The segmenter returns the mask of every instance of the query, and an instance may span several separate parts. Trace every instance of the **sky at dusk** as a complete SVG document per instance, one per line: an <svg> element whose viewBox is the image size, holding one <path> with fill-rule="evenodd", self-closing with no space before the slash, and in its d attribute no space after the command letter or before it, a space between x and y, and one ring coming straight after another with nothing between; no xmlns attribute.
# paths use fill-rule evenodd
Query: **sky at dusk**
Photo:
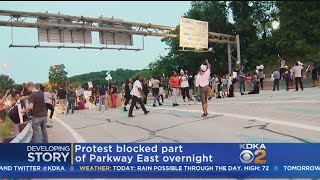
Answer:
<svg viewBox="0 0 320 180"><path fill-rule="evenodd" d="M48 82L48 71L50 67L55 64L65 64L69 76L104 70L114 70L118 68L133 69L141 69L147 67L147 65L161 55L167 54L167 45L161 41L161 37L145 37L145 49L142 51L95 50L87 49L77 50L79 49L54 49L42 48L38 49L30 48L8 48L12 41L10 27L0 27L0 65L8 64L7 69L1 68L0 73L8 75L18 83L31 81L36 82ZM58 13L79 16L98 17L102 15L105 17L113 17L133 22L148 23L171 26L175 26L179 24L179 19L191 6L190 1L174 1L144 2L140 1L130 2L64 2L20 2L16 1L10 2L6 2L0 1L0 9L5 10L40 12ZM37 30L33 28L19 28L13 27L13 42L17 45L37 45ZM140 48L142 47L141 37L134 38L135 47ZM98 44L98 33L92 32L93 44ZM8 20L8 17L0 16L1 21Z"/></svg>

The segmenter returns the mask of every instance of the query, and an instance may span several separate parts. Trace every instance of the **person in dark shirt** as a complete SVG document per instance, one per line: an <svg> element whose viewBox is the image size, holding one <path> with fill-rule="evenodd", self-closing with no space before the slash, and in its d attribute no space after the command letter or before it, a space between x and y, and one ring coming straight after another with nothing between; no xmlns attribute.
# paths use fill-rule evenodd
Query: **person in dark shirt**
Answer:
<svg viewBox="0 0 320 180"><path fill-rule="evenodd" d="M244 92L245 92L245 75L242 71L241 69L239 72L239 82L240 94Z"/></svg>
<svg viewBox="0 0 320 180"><path fill-rule="evenodd" d="M73 85L70 85L70 89L68 91L67 96L68 102L68 106L66 115L68 114L70 109L72 110L72 114L73 114L75 109L76 103L77 98L76 93L74 89Z"/></svg>
<svg viewBox="0 0 320 180"><path fill-rule="evenodd" d="M317 87L318 85L318 71L315 65L313 65L313 68L311 70L311 74L313 82L313 87Z"/></svg>
<svg viewBox="0 0 320 180"><path fill-rule="evenodd" d="M190 100L193 100L192 96L193 98L194 86L194 79L192 75L188 76L189 90L189 91ZM186 73L187 75L187 70Z"/></svg>
<svg viewBox="0 0 320 180"><path fill-rule="evenodd" d="M149 83L149 81L145 79L143 79L143 85L142 85L144 96L145 94L145 98L143 100L144 104L147 104L147 100L149 92L148 81Z"/></svg>
<svg viewBox="0 0 320 180"><path fill-rule="evenodd" d="M234 97L234 84L232 84L234 83L230 84L228 95L228 97Z"/></svg>
<svg viewBox="0 0 320 180"><path fill-rule="evenodd" d="M39 138L39 127L41 128L43 139L43 143L48 143L48 135L46 126L47 124L47 109L45 104L44 95L42 91L38 91L35 86L33 82L29 82L26 86L29 91L32 92L29 97L29 103L27 109L26 107L26 112L32 111L32 119L33 139L33 143L40 143Z"/></svg>
<svg viewBox="0 0 320 180"><path fill-rule="evenodd" d="M131 78L127 78L129 79L126 79L124 90L124 96L125 100L124 107L124 111L128 111L126 107L129 103L131 99L131 97L130 93L133 87L132 83L132 79ZM136 106L136 109L140 109L139 108L136 104L135 108Z"/></svg>
<svg viewBox="0 0 320 180"><path fill-rule="evenodd" d="M106 99L107 101L106 91L107 91L105 87L106 86L104 86L101 84L98 89L99 95L99 111L101 111L102 106L103 102L105 106L105 110L107 110L107 104Z"/></svg>
<svg viewBox="0 0 320 180"><path fill-rule="evenodd" d="M64 86L60 85L60 88L59 88L57 96L59 105L61 109L61 113L64 114L64 110L65 112L67 102L66 99L67 92L66 91L63 87Z"/></svg>
<svg viewBox="0 0 320 180"><path fill-rule="evenodd" d="M285 66L284 75L283 76L285 80L286 84L286 91L289 91L289 85L291 78L291 72L289 68L287 67L289 66Z"/></svg>

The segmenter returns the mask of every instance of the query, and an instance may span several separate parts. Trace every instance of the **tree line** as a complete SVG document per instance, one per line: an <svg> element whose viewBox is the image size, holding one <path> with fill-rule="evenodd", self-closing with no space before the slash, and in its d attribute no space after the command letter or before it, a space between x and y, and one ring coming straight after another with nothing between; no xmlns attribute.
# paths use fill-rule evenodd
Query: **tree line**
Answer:
<svg viewBox="0 0 320 180"><path fill-rule="evenodd" d="M293 66L296 61L300 61L306 63L312 63L315 59L320 57L319 45L320 39L320 25L319 21L320 13L320 1L191 1L191 7L184 15L184 17L209 22L209 32L214 32L233 35L239 34L240 38L241 60L246 72L254 71L257 65L263 64L266 70L272 72L278 65L278 54L284 59L289 66ZM174 38L164 38L160 40L169 46L169 53L159 57L153 62L148 65L146 69L138 71L119 69L111 73L120 84L124 78L132 77L136 74L141 74L148 78L151 76L161 76L164 74L168 77L172 71L178 71L182 69L188 70L189 73L196 74L200 64L204 59L208 59L213 66L212 70L214 74L224 74L228 73L227 56L227 46L222 44L209 43L209 47L214 48L214 53L210 52L206 53L185 52L179 51L179 37ZM104 71L100 72L92 73L72 77L68 80L77 81L90 79L95 83L100 84L104 79ZM278 21L279 26L275 29L272 25ZM179 34L179 25L177 28L173 33Z"/></svg>

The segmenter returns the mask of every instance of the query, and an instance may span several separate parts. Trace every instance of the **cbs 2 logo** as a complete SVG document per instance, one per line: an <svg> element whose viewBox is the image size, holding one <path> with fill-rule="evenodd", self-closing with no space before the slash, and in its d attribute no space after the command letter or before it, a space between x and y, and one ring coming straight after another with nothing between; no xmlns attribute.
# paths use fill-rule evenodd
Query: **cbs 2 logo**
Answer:
<svg viewBox="0 0 320 180"><path fill-rule="evenodd" d="M255 151L253 154L252 151L248 150L243 150L240 154L240 159L242 163L247 164L252 163L250 162L254 161L254 164L266 164L266 160L263 160L263 158L265 158L267 154L265 150L259 149L260 150L255 150ZM254 157L257 156L256 158Z"/></svg>

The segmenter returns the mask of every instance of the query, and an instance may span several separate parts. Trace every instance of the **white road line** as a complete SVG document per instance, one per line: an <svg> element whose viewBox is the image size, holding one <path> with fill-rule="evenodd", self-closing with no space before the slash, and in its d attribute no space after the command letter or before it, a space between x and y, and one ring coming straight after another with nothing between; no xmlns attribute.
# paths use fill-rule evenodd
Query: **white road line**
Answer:
<svg viewBox="0 0 320 180"><path fill-rule="evenodd" d="M56 117L53 117L53 119L59 123L65 128L69 131L79 144L80 143L86 143L85 139L77 132L67 124L60 119Z"/></svg>
<svg viewBox="0 0 320 180"><path fill-rule="evenodd" d="M207 104L213 104L211 105L218 104L279 104L296 103L320 103L320 101L259 101L251 102L253 101L249 102L243 101L244 102L239 101L237 102L211 102ZM199 104L201 103L196 103Z"/></svg>
<svg viewBox="0 0 320 180"><path fill-rule="evenodd" d="M320 103L320 101L289 101L249 101L251 102L245 101L233 101L229 100L231 101L209 101L208 105L223 104L221 105L238 104L280 104L297 103ZM197 102L190 102L191 105L201 105L201 103ZM187 104L188 103L184 104L187 105Z"/></svg>
<svg viewBox="0 0 320 180"><path fill-rule="evenodd" d="M210 114L220 114L227 117L245 119L254 119L258 121L267 122L280 125L286 126L303 129L309 130L316 131L320 132L320 127L318 126L305 125L305 124L291 122L285 121L276 120L267 118L256 117L252 116L248 116L236 114L227 113L219 112L215 112L209 111ZM157 109L168 110L178 111L193 112L198 113L202 113L202 111L198 110L180 109L167 108L158 107L153 109Z"/></svg>

